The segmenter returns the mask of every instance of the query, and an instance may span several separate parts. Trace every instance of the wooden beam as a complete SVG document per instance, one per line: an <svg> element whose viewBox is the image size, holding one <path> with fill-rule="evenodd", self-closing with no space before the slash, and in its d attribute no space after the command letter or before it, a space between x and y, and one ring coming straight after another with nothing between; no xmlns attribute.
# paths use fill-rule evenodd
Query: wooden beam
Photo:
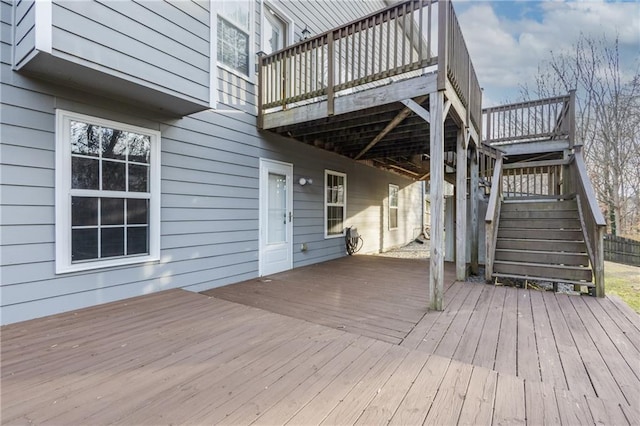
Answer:
<svg viewBox="0 0 640 426"><path fill-rule="evenodd" d="M447 119L446 118L448 114L452 104L450 100L447 100L445 104L444 103L443 114L443 121Z"/></svg>
<svg viewBox="0 0 640 426"><path fill-rule="evenodd" d="M458 131L457 140L456 165L456 229L455 233L456 241L456 279L459 281L465 281L467 277L466 272L466 267L467 217L467 163L466 130L464 127Z"/></svg>
<svg viewBox="0 0 640 426"><path fill-rule="evenodd" d="M436 76L432 74L427 74L395 82L391 84L364 90L350 94L344 94L335 98L334 111L335 116L391 103L433 92L436 86ZM327 100L304 105L292 106L288 109L279 111L263 113L263 126L266 130L320 119L328 117L328 112Z"/></svg>
<svg viewBox="0 0 640 426"><path fill-rule="evenodd" d="M429 286L430 308L439 311L443 310L444 268L444 182L444 130L443 115L444 91L438 91L430 95L430 112L432 119L430 127L430 147L431 199L430 207L431 213L430 276Z"/></svg>
<svg viewBox="0 0 640 426"><path fill-rule="evenodd" d="M407 118L412 111L412 109L407 106L397 114L381 132L358 153L354 158L354 159L358 160L367 152L383 139L383 138L403 121ZM424 102L428 96L422 96L417 98L417 104ZM410 98L409 101L414 102Z"/></svg>
<svg viewBox="0 0 640 426"><path fill-rule="evenodd" d="M478 210L479 196L479 162L477 146L475 146L472 152L470 170L470 195L469 200L471 204L471 247L470 251L471 273L478 276L479 270L479 214Z"/></svg>
<svg viewBox="0 0 640 426"><path fill-rule="evenodd" d="M418 103L411 99L408 99L401 101L404 104L409 108L417 115L430 124L430 116L429 112L425 109ZM418 98L423 101L426 99Z"/></svg>

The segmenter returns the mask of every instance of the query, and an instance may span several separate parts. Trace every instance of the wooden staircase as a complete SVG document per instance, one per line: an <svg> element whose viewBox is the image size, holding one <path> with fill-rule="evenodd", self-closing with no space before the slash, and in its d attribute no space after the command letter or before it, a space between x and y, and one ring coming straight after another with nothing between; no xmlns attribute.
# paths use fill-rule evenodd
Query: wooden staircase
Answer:
<svg viewBox="0 0 640 426"><path fill-rule="evenodd" d="M510 278L547 281L555 283L559 282L590 287L594 287L592 270L589 263L589 259L575 196L559 196L541 197L529 197L505 198L501 205L493 269L493 276L499 278Z"/></svg>

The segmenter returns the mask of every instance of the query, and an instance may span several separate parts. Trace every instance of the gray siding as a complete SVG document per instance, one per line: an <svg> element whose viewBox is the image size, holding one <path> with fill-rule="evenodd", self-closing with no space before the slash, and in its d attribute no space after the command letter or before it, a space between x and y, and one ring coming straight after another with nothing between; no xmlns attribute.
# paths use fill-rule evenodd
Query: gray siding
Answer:
<svg viewBox="0 0 640 426"><path fill-rule="evenodd" d="M410 207L420 186L397 176L353 162L340 156L256 129L254 115L232 110L205 111L180 119L160 119L153 113L119 102L95 96L88 99L85 93L37 80L11 70L10 38L2 37L2 112L0 155L0 291L3 323L14 322L176 287L197 291L258 277L259 235L259 158L268 158L294 164L294 182L300 177L313 177L314 184L306 186L294 185L294 268L346 255L343 239L324 239L324 169L346 172L348 181L347 224L358 226L366 244L364 252L376 252L406 242L415 236L413 230L420 225L420 202ZM162 132L161 197L161 260L157 263L125 266L55 275L55 189L55 108L59 108L158 130ZM388 231L385 203L390 182L401 187L401 231ZM11 4L2 2L2 35L11 32ZM143 5L158 16L172 14L162 2L148 2ZM180 3L178 7L201 8L201 4ZM299 251L301 243L308 244L308 252ZM238 92L238 98L246 97L246 92Z"/></svg>
<svg viewBox="0 0 640 426"><path fill-rule="evenodd" d="M19 0L14 3L14 9L12 12L11 8L4 8L2 12L3 16L2 18L4 22L11 22L11 14L15 12L15 24L13 34L13 38L15 41L14 65L19 66L24 59L35 49L35 0Z"/></svg>
<svg viewBox="0 0 640 426"><path fill-rule="evenodd" d="M70 61L141 84L159 88L163 91L176 93L188 98L209 102L209 11L206 3L152 1L139 3L128 1L61 1L53 3L52 54Z"/></svg>

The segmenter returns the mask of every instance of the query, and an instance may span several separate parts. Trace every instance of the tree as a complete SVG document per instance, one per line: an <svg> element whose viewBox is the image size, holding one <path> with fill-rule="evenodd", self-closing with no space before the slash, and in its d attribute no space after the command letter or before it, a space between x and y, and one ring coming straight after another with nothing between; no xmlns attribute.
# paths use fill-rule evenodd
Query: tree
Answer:
<svg viewBox="0 0 640 426"><path fill-rule="evenodd" d="M630 75L621 69L618 38L610 42L606 37L595 39L582 34L571 51L550 53L550 58L539 65L534 87L523 86L521 92L524 99L565 95L569 90L576 89L576 143L583 144L589 173L600 203L604 207L611 233L632 235L640 233L640 76L638 68Z"/></svg>

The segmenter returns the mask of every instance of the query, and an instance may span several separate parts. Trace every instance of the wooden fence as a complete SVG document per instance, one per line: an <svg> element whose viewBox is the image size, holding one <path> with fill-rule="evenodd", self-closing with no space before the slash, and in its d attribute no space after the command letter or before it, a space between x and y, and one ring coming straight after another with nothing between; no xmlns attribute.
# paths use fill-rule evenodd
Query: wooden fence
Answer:
<svg viewBox="0 0 640 426"><path fill-rule="evenodd" d="M604 236L604 254L605 260L634 266L640 266L640 241L638 241L609 234Z"/></svg>

